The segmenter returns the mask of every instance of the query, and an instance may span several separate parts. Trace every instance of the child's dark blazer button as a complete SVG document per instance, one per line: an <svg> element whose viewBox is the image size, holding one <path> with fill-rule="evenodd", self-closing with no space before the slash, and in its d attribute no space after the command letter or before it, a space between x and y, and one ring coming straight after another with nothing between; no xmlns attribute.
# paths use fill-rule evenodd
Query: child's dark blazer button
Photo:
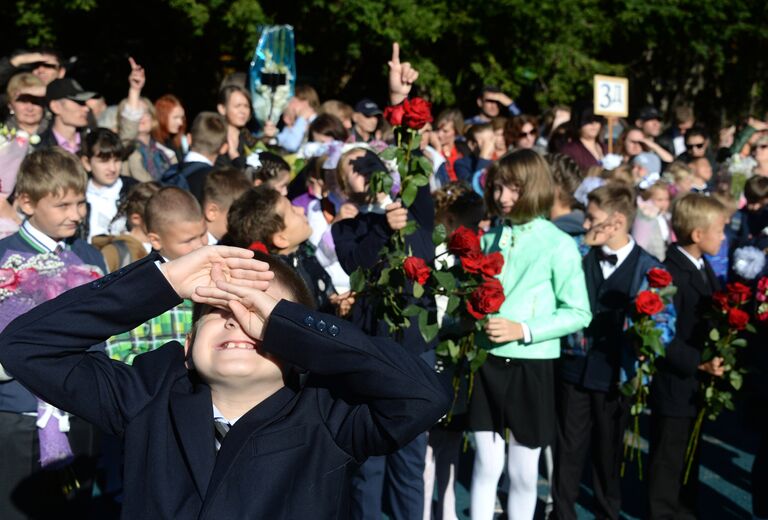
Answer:
<svg viewBox="0 0 768 520"><path fill-rule="evenodd" d="M319 320L316 325L316 329L321 332L324 332L326 329L327 325L325 321L323 320Z"/></svg>
<svg viewBox="0 0 768 520"><path fill-rule="evenodd" d="M339 327L335 325L331 325L328 330L328 333L332 336L337 336L340 331Z"/></svg>
<svg viewBox="0 0 768 520"><path fill-rule="evenodd" d="M306 325L310 327L314 324L315 321L313 317L308 315L304 319L305 326Z"/></svg>

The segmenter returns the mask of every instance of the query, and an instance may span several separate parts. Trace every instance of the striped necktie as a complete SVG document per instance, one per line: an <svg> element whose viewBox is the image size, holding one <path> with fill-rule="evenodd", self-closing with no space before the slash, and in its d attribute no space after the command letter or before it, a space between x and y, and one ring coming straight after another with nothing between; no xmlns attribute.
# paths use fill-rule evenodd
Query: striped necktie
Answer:
<svg viewBox="0 0 768 520"><path fill-rule="evenodd" d="M231 427L230 423L220 420L214 419L214 430L216 446L216 451L218 452L222 444L224 439Z"/></svg>

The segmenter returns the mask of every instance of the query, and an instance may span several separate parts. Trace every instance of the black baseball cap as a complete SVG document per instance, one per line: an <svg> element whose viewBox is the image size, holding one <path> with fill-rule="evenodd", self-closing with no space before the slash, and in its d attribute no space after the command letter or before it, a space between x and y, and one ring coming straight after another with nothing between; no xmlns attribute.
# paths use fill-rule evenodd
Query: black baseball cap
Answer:
<svg viewBox="0 0 768 520"><path fill-rule="evenodd" d="M370 99L366 98L361 100L355 105L354 110L356 112L362 113L364 116L368 117L377 116L382 114L382 112L378 105Z"/></svg>
<svg viewBox="0 0 768 520"><path fill-rule="evenodd" d="M637 119L644 121L648 121L654 119L661 120L662 118L661 113L654 107L649 105L643 107L639 110Z"/></svg>
<svg viewBox="0 0 768 520"><path fill-rule="evenodd" d="M73 79L65 78L56 79L49 84L46 89L46 99L48 102L61 99L68 99L80 103L82 103L92 98L97 97L97 93L90 91L84 91L80 84Z"/></svg>

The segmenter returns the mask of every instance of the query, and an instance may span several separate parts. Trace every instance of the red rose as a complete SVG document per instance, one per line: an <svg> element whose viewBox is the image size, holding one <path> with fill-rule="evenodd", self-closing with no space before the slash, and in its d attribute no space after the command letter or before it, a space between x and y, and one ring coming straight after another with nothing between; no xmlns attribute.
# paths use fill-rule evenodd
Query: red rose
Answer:
<svg viewBox="0 0 768 520"><path fill-rule="evenodd" d="M472 253L460 257L460 261L463 268L466 272L473 273L480 273L482 269L483 265L484 257L481 253Z"/></svg>
<svg viewBox="0 0 768 520"><path fill-rule="evenodd" d="M269 254L267 247L263 243L258 241L253 241L248 247L248 249L257 252L261 252L265 254Z"/></svg>
<svg viewBox="0 0 768 520"><path fill-rule="evenodd" d="M728 297L725 293L721 292L716 292L718 293L713 294L712 299L715 305L721 312L726 312L730 309Z"/></svg>
<svg viewBox="0 0 768 520"><path fill-rule="evenodd" d="M422 285L426 283L430 275L431 270L423 259L413 256L405 258L403 265L406 277Z"/></svg>
<svg viewBox="0 0 768 520"><path fill-rule="evenodd" d="M503 288L500 281L494 277L485 281L472 292L466 302L466 307L469 314L477 319L482 319L488 314L499 310L505 299Z"/></svg>
<svg viewBox="0 0 768 520"><path fill-rule="evenodd" d="M659 313L664 307L663 302L657 293L648 290L638 293L635 303L636 309L638 313L650 316Z"/></svg>
<svg viewBox="0 0 768 520"><path fill-rule="evenodd" d="M504 263L503 255L499 252L495 252L484 256L481 265L481 272L488 277L492 277L500 274Z"/></svg>
<svg viewBox="0 0 768 520"><path fill-rule="evenodd" d="M736 308L731 308L728 312L728 320L729 326L735 329L740 331L745 329L749 321L749 315L748 313Z"/></svg>
<svg viewBox="0 0 768 520"><path fill-rule="evenodd" d="M726 284L726 290L729 299L733 302L737 304L745 303L749 299L751 295L751 289L747 286L743 284L738 282Z"/></svg>
<svg viewBox="0 0 768 520"><path fill-rule="evenodd" d="M478 235L470 229L463 226L461 226L451 234L448 241L448 248L449 252L459 257L463 257L473 254L480 254L480 241Z"/></svg>
<svg viewBox="0 0 768 520"><path fill-rule="evenodd" d="M649 282L650 288L664 288L668 286L672 283L672 278L671 274L667 271L663 269L657 268L653 268L648 271L647 276Z"/></svg>
<svg viewBox="0 0 768 520"><path fill-rule="evenodd" d="M406 99L403 103L405 113L403 119L403 123L410 128L417 130L432 122L433 118L431 112L431 103L421 98L416 97L412 99Z"/></svg>
<svg viewBox="0 0 768 520"><path fill-rule="evenodd" d="M762 277L758 282L757 286L757 290L756 299L761 302L765 302L768 298L768 277Z"/></svg>
<svg viewBox="0 0 768 520"><path fill-rule="evenodd" d="M383 116L392 126L399 126L403 124L403 118L405 114L405 107L401 104L394 106L389 106L384 109Z"/></svg>

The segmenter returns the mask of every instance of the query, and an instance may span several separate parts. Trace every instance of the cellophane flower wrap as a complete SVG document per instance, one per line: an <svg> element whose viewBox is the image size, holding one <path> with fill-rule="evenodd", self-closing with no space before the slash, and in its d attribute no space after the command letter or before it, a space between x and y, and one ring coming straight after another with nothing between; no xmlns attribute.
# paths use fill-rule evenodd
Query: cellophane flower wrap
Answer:
<svg viewBox="0 0 768 520"><path fill-rule="evenodd" d="M724 409L734 411L734 392L741 389L746 369L739 364L739 352L747 346L747 341L744 336L746 332L755 333L755 328L750 322L752 317L749 311L752 305L752 291L748 285L737 282L727 284L725 292L716 292L712 298L712 307L706 316L712 325L701 359L702 363L706 363L717 357L722 358L723 375L719 377L709 374L701 381L700 410L695 421L685 454L686 469L683 482L687 483L700 436L704 418L714 421ZM763 295L757 297L758 301L764 296L767 284L763 282Z"/></svg>
<svg viewBox="0 0 768 520"><path fill-rule="evenodd" d="M102 272L98 267L84 264L74 253L67 251L58 254L50 253L34 254L22 252L8 251L0 262L0 330L4 329L15 318L70 289L82 285L102 276ZM72 459L72 451L65 433L69 430L69 419L66 413L39 399L37 424L40 448L40 462L43 467L63 464ZM65 479L64 493L69 494L78 485L76 478Z"/></svg>
<svg viewBox="0 0 768 520"><path fill-rule="evenodd" d="M678 289L672 284L672 276L665 269L653 268L646 273L646 289L640 291L636 296L631 314L629 333L635 346L637 362L635 373L621 385L620 390L632 403L630 410L633 420L633 432L624 438L624 460L620 471L623 477L627 458L631 461L637 460L639 476L642 481L642 464L640 444L639 419L647 405L647 399L650 392L650 381L655 373L658 358L664 356L666 347L674 335L674 312L673 299Z"/></svg>

